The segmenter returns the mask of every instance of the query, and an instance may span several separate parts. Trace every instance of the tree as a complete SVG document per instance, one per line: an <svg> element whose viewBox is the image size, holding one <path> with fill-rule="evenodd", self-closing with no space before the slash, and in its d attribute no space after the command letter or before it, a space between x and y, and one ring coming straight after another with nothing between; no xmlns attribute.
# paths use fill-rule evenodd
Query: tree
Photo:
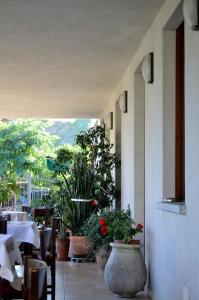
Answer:
<svg viewBox="0 0 199 300"><path fill-rule="evenodd" d="M26 120L18 119L20 120L5 122L1 121L0 124L0 177L10 177L21 176L28 172L32 172L34 174L41 174L42 172L46 172L46 153L52 153L54 144L58 138L48 133L46 129L50 124L46 121Z"/></svg>

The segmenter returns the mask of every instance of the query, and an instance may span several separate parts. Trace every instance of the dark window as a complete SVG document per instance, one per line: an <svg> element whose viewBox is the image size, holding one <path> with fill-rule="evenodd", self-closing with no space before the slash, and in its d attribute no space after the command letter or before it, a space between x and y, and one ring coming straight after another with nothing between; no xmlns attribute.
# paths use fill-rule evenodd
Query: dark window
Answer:
<svg viewBox="0 0 199 300"><path fill-rule="evenodd" d="M185 201L185 116L184 93L184 64L185 66L184 59L184 22L176 29L176 116L176 122L175 129L176 127L175 138L175 197L177 201Z"/></svg>

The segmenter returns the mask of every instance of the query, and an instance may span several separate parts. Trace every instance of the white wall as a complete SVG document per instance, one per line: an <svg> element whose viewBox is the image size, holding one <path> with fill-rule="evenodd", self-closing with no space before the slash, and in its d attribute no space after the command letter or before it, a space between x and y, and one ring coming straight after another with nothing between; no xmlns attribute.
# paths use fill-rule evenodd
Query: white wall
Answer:
<svg viewBox="0 0 199 300"><path fill-rule="evenodd" d="M145 86L145 148L145 182L146 228L146 260L149 276L149 285L156 300L183 300L183 288L187 287L189 291L189 300L199 300L199 229L198 221L199 207L198 191L199 181L199 78L199 32L193 32L187 26L185 32L185 50L186 69L185 84L186 132L186 199L187 213L182 215L164 211L157 208L157 203L163 199L163 96L165 89L163 91L163 45L162 30L165 26L180 2L179 0L166 0L159 14L143 40L120 82L114 92L105 113L109 111L114 111L114 104L121 92L127 89L129 93L128 114L122 114L122 205L125 209L129 203L134 212L134 74L143 57L149 52L154 51L155 69L154 84ZM114 143L114 129L110 135Z"/></svg>

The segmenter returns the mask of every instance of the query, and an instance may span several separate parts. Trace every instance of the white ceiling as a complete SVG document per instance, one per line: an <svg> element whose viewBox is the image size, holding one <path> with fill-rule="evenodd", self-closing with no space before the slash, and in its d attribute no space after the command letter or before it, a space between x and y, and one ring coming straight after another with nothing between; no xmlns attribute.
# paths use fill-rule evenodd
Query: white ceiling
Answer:
<svg viewBox="0 0 199 300"><path fill-rule="evenodd" d="M97 117L103 111L110 96L128 64L139 43L161 6L164 0L0 0L0 117L43 117L60 118Z"/></svg>

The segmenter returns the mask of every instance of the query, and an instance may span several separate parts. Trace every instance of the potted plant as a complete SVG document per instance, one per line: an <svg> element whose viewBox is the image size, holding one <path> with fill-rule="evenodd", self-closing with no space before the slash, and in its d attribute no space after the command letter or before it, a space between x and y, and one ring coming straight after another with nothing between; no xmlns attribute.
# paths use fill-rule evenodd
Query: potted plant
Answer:
<svg viewBox="0 0 199 300"><path fill-rule="evenodd" d="M62 186L61 182L57 181L55 185L47 196L43 197L41 201L40 200L40 205L48 207L53 207L54 209L54 216L57 217L58 222L57 227L58 229L56 239L56 248L57 260L68 260L69 246L70 242L69 240L68 223L68 219L67 212L65 204L65 195L62 190L61 186Z"/></svg>
<svg viewBox="0 0 199 300"><path fill-rule="evenodd" d="M116 210L110 211L109 209L105 209L96 214L91 215L89 219L85 223L83 227L83 231L93 245L96 252L96 257L97 263L100 269L104 270L107 261L109 257L111 251L110 242L121 243L139 243L139 241L135 240L135 236L138 232L142 232L144 226L141 224L136 225L130 215L130 210L125 211L123 210Z"/></svg>
<svg viewBox="0 0 199 300"><path fill-rule="evenodd" d="M104 209L97 213L99 214L93 214L87 219L82 228L83 233L87 236L88 239L91 243L96 254L96 261L99 268L103 271L104 271L105 266L108 259L110 255L111 250L110 243L111 242L113 241L113 237L108 230L106 223L108 223L108 219L110 221L112 215L109 209Z"/></svg>
<svg viewBox="0 0 199 300"><path fill-rule="evenodd" d="M141 224L136 225L132 218L131 219L130 210L125 211L121 210L117 210L112 213L111 222L109 222L109 219L100 219L100 231L105 235L111 235L115 241L110 243L112 250L105 267L104 274L105 283L108 288L115 294L121 297L127 298L134 297L136 293L144 289L144 286L146 282L146 267L142 256L140 250L140 245L138 242L134 243L131 242L135 240L135 235L143 230L143 225Z"/></svg>
<svg viewBox="0 0 199 300"><path fill-rule="evenodd" d="M86 219L94 212L97 206L97 201L92 199L92 192L94 183L93 174L88 162L87 157L82 153L81 149L77 148L73 149L66 146L58 151L56 163L57 163L57 172L62 176L64 180L62 183L62 196L64 200L64 209L66 213L67 227L71 230L70 241L70 252L73 257L84 257L88 256L90 248L86 237L82 235L81 228Z"/></svg>
<svg viewBox="0 0 199 300"><path fill-rule="evenodd" d="M80 237L80 229L84 222L92 213L97 211L98 208L102 208L110 205L116 193L114 182L112 175L112 170L118 163L115 155L111 153L111 147L110 142L106 139L104 129L99 127L95 128L92 128L85 132L80 133L77 137L76 142L76 147L73 147L66 145L62 147L57 151L57 155L54 161L53 167L51 166L51 170L53 169L57 176L61 176L63 179L63 188L65 195L65 205L67 212L68 223L72 233L70 240L70 246L73 252L76 248L80 248L79 244L75 247L73 247L73 242L77 243L78 241L84 239L84 246L88 245L87 239ZM83 251L79 251L82 252L74 255L83 255Z"/></svg>
<svg viewBox="0 0 199 300"><path fill-rule="evenodd" d="M83 233L81 229L83 224L94 210L95 210L96 207L94 199L88 202L84 202L80 201L77 202L71 201L68 197L65 202L67 210L66 215L67 223L71 233L70 238L70 255L74 258L80 258L87 257L91 251L91 246L87 239L87 238Z"/></svg>

